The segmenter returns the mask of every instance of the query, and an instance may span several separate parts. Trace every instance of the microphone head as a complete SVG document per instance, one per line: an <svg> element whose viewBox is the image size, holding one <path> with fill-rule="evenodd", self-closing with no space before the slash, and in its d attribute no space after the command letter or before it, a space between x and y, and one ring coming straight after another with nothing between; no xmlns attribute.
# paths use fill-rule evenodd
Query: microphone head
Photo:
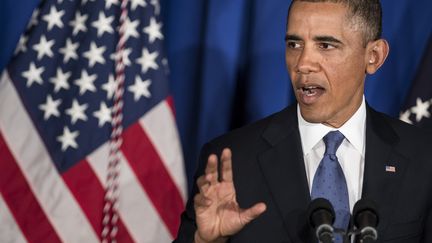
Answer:
<svg viewBox="0 0 432 243"><path fill-rule="evenodd" d="M376 228L379 222L379 218L378 214L377 205L372 201L368 199L360 199L354 206L353 212L354 224L357 228L362 228L366 226L370 226Z"/></svg>
<svg viewBox="0 0 432 243"><path fill-rule="evenodd" d="M335 218L335 213L333 207L330 202L326 199L322 198L315 198L309 205L307 212L309 222L312 227L315 228L320 225L324 223L329 225L333 225Z"/></svg>

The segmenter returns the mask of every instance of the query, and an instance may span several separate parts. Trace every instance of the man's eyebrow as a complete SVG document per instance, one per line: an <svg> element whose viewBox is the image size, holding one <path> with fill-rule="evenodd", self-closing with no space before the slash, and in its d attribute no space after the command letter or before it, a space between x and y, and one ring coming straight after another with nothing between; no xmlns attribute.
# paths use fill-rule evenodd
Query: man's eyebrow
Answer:
<svg viewBox="0 0 432 243"><path fill-rule="evenodd" d="M285 41L289 41L287 40L294 41L300 41L303 39L299 37L300 36L289 34L288 33L285 37Z"/></svg>
<svg viewBox="0 0 432 243"><path fill-rule="evenodd" d="M332 36L317 36L313 38L314 41L319 42L326 42L343 44L343 42L336 38ZM285 37L285 41L301 41L303 40L300 36L293 34L287 34Z"/></svg>
<svg viewBox="0 0 432 243"><path fill-rule="evenodd" d="M313 38L314 41L319 42L325 42L336 43L343 44L342 41L339 40L334 37L330 36L317 36Z"/></svg>

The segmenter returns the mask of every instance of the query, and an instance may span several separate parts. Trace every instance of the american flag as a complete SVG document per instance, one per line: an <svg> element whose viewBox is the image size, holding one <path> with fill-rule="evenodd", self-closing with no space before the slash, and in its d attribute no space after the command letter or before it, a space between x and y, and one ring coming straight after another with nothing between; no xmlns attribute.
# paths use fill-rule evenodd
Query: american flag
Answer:
<svg viewBox="0 0 432 243"><path fill-rule="evenodd" d="M432 80L432 36L425 50L422 60L418 69L417 74L408 93L404 107L400 115L400 119L408 123L427 129L432 130Z"/></svg>
<svg viewBox="0 0 432 243"><path fill-rule="evenodd" d="M42 1L33 14L26 31L21 37L13 58L1 75L0 90L0 242L100 242L108 163L109 143L112 127L113 96L117 86L115 74L116 47L119 37L120 0L49 0ZM158 0L130 0L127 6L128 14L125 23L124 37L126 41L122 57L125 67L122 146L120 152L119 177L118 242L170 242L176 233L186 197L186 184L183 161L167 79L168 69L163 46L164 37L161 31L160 5Z"/></svg>
<svg viewBox="0 0 432 243"><path fill-rule="evenodd" d="M385 167L385 171L388 172L390 172L395 173L396 171L396 167L394 166L390 166L386 165Z"/></svg>

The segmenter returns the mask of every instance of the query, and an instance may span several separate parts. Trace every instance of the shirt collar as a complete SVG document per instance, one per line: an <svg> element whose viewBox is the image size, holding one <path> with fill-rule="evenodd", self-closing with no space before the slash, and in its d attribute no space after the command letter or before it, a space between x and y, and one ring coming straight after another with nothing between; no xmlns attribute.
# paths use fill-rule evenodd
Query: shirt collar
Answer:
<svg viewBox="0 0 432 243"><path fill-rule="evenodd" d="M365 146L364 148L365 140L366 108L364 95L363 99L360 107L349 120L338 129L326 126L320 123L311 123L306 121L301 115L299 105L297 105L297 111L299 128L301 140L304 156L311 152L314 146L329 132L335 130L339 130L345 137L362 156L364 155Z"/></svg>

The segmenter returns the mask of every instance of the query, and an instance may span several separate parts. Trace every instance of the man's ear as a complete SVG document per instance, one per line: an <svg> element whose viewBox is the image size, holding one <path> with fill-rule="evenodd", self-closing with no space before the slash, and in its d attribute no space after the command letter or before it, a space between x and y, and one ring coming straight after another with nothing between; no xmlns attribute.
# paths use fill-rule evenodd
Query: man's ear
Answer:
<svg viewBox="0 0 432 243"><path fill-rule="evenodd" d="M374 74L382 65L385 61L388 55L389 51L389 45L387 41L383 39L377 39L379 40L369 42L367 45L366 50L367 52L365 56L366 72L368 74Z"/></svg>

